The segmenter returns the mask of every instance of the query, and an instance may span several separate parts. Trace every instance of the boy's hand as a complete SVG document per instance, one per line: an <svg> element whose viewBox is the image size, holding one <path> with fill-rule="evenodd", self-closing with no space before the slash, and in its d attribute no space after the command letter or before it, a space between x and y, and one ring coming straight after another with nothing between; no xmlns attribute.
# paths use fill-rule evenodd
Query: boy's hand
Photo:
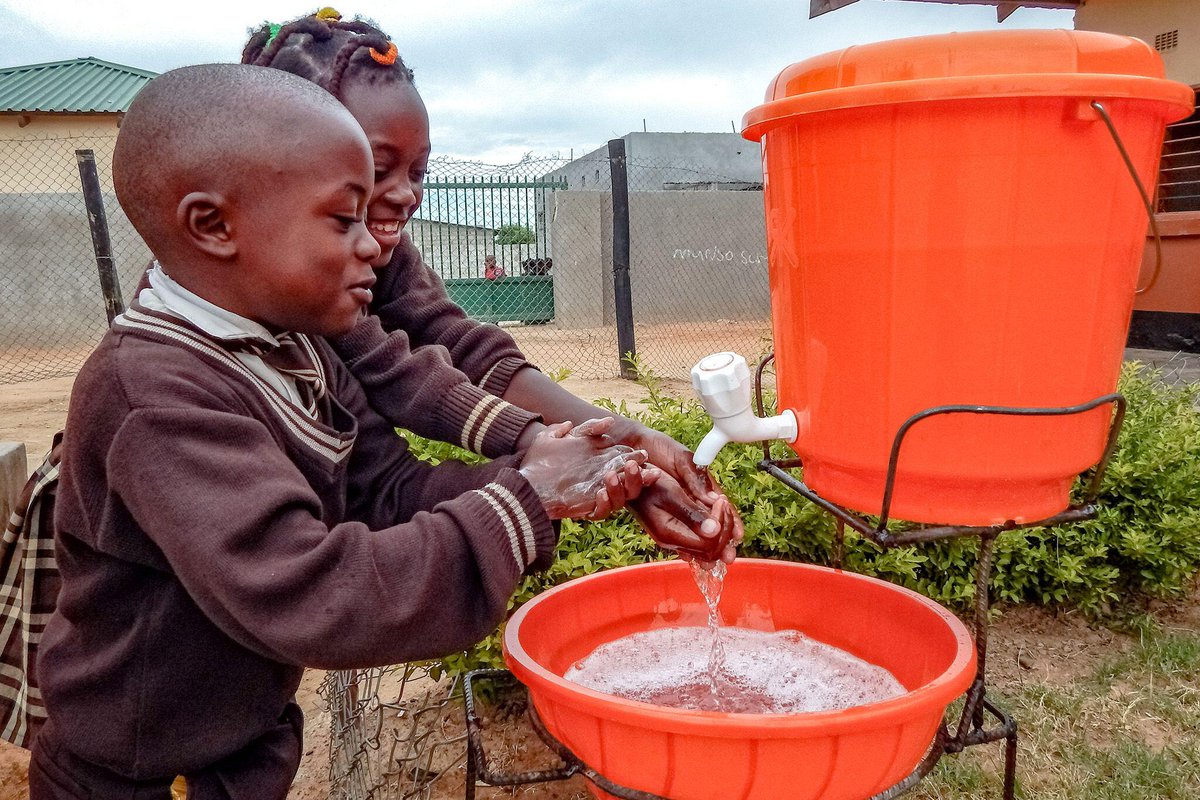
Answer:
<svg viewBox="0 0 1200 800"><path fill-rule="evenodd" d="M708 562L720 560L731 563L736 556L736 548L744 536L744 528L739 515L724 495L718 495L715 503L710 507L692 497L672 478L664 474L651 486L646 487L630 508L660 548L678 553L685 560L697 559Z"/></svg>
<svg viewBox="0 0 1200 800"><path fill-rule="evenodd" d="M585 430L581 435L571 436L573 426L569 422L549 426L535 436L522 461L520 471L534 488L551 518L601 518L638 497L644 486L652 484L662 473L653 468L643 469L646 452L611 443L605 434L608 426L601 421L588 421L579 426Z"/></svg>

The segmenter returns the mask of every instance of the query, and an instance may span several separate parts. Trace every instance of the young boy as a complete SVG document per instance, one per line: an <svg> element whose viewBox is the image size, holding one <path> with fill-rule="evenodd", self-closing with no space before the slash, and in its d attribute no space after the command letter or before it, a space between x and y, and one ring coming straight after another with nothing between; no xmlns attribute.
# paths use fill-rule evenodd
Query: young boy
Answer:
<svg viewBox="0 0 1200 800"><path fill-rule="evenodd" d="M167 798L174 777L187 776L190 798L284 799L301 755L301 718L292 698L305 667L351 668L433 657L463 648L496 627L515 584L526 571L548 565L556 539L552 518L593 513L636 496L644 480L637 451L598 446L599 438L566 436L566 426L538 436L527 452L474 468L452 461L433 468L410 455L320 337L349 331L370 299L378 246L362 224L373 175L367 139L347 111L318 86L280 71L237 65L210 65L167 72L146 86L125 116L114 157L114 182L123 209L164 266L161 276L111 329L78 375L69 410L55 524L62 592L44 634L38 671L48 718L32 749L31 798Z"/></svg>

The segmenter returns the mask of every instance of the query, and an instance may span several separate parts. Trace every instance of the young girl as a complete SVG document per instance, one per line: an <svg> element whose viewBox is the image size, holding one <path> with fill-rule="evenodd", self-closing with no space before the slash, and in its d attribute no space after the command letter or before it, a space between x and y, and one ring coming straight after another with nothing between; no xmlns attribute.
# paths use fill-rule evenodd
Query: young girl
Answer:
<svg viewBox="0 0 1200 800"><path fill-rule="evenodd" d="M368 229L381 247L371 312L352 333L333 344L367 390L373 405L392 422L428 436L413 423L436 416L439 409L416 408L413 397L430 395L407 390L408 381L428 381L437 354L465 376L449 396L476 388L541 416L546 423L582 422L601 416L614 418L606 435L617 442L647 451L650 460L667 474L631 506L660 546L704 559L731 558L742 533L741 522L729 501L715 489L706 472L693 466L691 452L668 436L622 416L597 408L567 391L529 364L512 338L499 327L472 321L449 297L439 276L423 260L404 228L421 203L430 150L428 116L411 74L384 32L362 21L345 21L331 8L281 25L265 24L246 43L241 61L291 72L323 86L347 107L366 132L375 160L375 186L367 209ZM513 448L540 428L531 424L511 440ZM434 433L435 437L460 443L471 438L469 429L460 436ZM462 413L474 402L474 398L456 406Z"/></svg>

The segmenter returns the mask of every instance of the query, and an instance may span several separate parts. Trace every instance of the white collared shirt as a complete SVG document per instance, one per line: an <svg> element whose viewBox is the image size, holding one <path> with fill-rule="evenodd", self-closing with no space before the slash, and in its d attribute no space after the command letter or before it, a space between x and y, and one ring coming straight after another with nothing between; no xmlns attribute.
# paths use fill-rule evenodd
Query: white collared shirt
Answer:
<svg viewBox="0 0 1200 800"><path fill-rule="evenodd" d="M184 320L216 340L253 340L262 342L267 349L272 349L279 344L275 336L261 324L214 304L184 287L170 278L160 264L156 260L148 275L150 285L138 294L138 302L147 310L168 314ZM231 350L232 354L245 366L300 408L305 407L293 378L272 368L258 355L242 350Z"/></svg>

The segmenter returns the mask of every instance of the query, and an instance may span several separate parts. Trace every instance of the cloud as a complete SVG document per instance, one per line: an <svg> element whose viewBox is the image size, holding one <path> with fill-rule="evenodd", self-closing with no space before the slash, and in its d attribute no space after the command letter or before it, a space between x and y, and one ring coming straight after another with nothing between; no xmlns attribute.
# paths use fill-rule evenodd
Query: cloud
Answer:
<svg viewBox="0 0 1200 800"><path fill-rule="evenodd" d="M418 86L430 110L435 151L477 158L495 158L532 151L584 152L646 124L649 130L728 130L748 109L761 102L765 88L778 71L794 61L852 44L919 34L996 27L994 8L880 0L866 0L811 21L804 0L758 0L754 2L638 0L460 0L428 4L359 0L357 9L391 34L416 75ZM209 0L202 4L172 4L146 0L102 4L91 0L0 0L0 66L91 56L158 71L190 63L237 60L249 29L265 20L286 21L298 12L294 0ZM1013 15L1003 27L1072 27L1071 13L1025 9Z"/></svg>

